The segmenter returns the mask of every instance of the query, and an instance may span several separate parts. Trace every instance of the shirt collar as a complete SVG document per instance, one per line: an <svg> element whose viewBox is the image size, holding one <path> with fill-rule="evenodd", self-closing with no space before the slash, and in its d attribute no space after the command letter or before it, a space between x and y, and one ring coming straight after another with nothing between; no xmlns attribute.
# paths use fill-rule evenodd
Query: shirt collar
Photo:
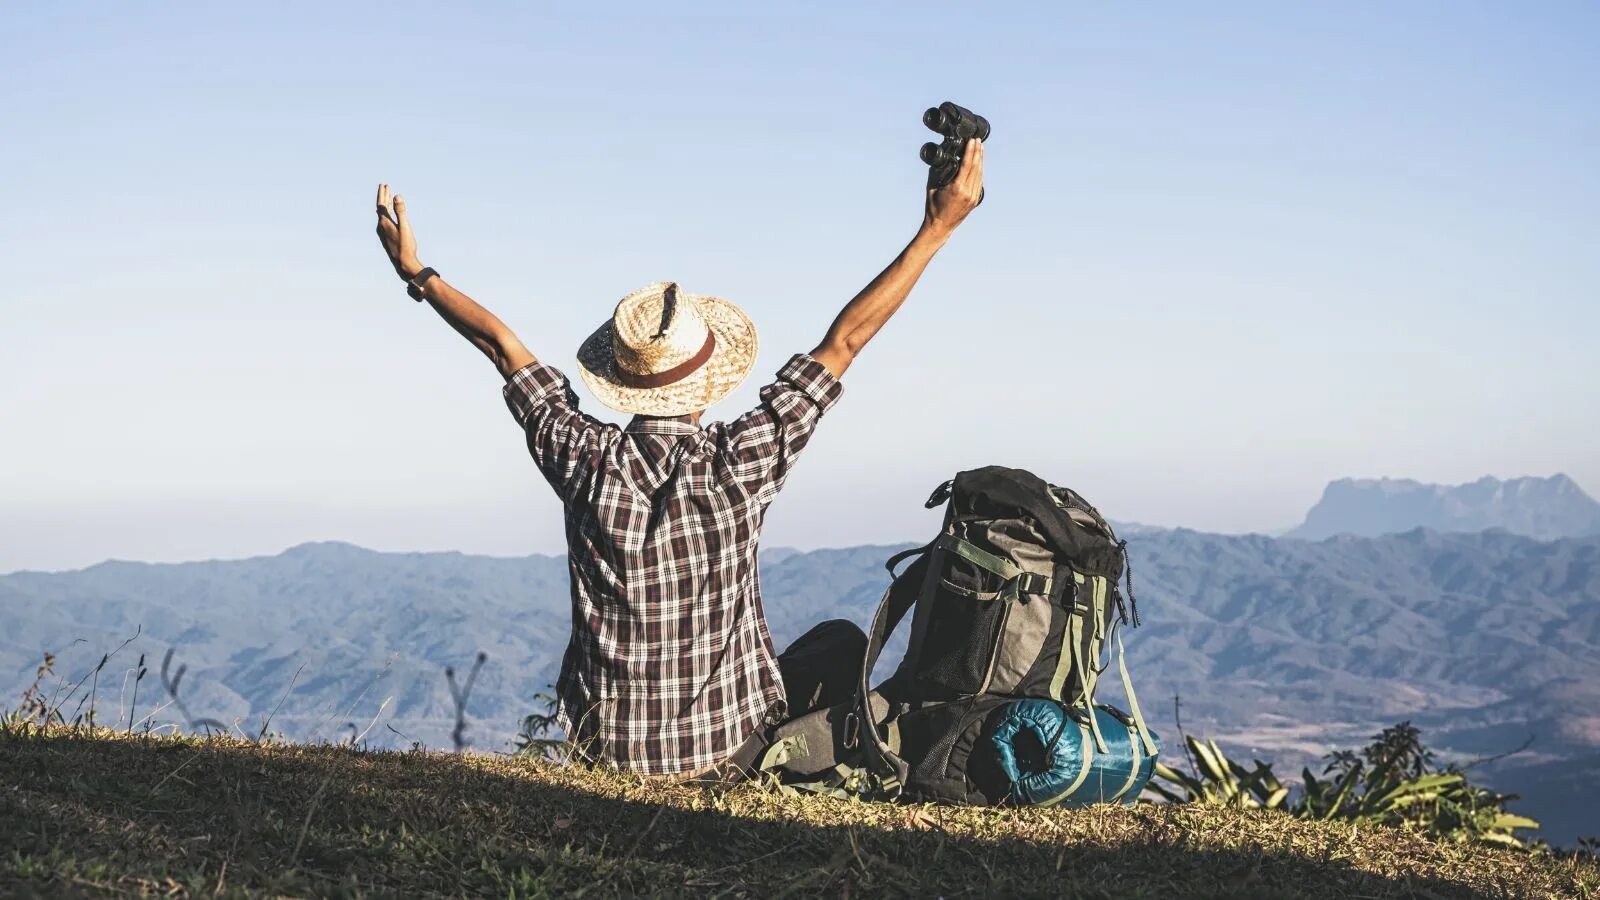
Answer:
<svg viewBox="0 0 1600 900"><path fill-rule="evenodd" d="M628 424L624 430L630 433L645 433L654 434L685 435L698 433L701 429L697 426L681 419L657 418L635 416Z"/></svg>

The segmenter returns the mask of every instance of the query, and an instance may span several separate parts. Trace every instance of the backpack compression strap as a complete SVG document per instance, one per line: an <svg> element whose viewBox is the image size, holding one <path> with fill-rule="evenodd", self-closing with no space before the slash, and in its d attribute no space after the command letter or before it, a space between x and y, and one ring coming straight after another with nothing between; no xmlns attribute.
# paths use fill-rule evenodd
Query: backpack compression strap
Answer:
<svg viewBox="0 0 1600 900"><path fill-rule="evenodd" d="M1128 701L1132 718L1146 754L1152 757L1156 756L1158 751L1150 735L1133 688L1125 660L1125 652L1120 627L1116 632L1118 656L1118 663L1126 697Z"/></svg>

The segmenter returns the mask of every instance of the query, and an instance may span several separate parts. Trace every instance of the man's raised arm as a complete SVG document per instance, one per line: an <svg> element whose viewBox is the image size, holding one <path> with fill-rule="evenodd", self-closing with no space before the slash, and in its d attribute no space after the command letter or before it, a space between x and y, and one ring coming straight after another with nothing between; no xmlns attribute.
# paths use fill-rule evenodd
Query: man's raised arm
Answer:
<svg viewBox="0 0 1600 900"><path fill-rule="evenodd" d="M924 220L917 234L895 260L847 304L833 323L823 341L810 355L836 375L841 377L864 346L900 307L934 255L982 198L983 143L973 138L966 146L959 174L946 186L928 191Z"/></svg>
<svg viewBox="0 0 1600 900"><path fill-rule="evenodd" d="M494 315L463 293L453 288L435 273L417 282L418 275L425 271L417 256L416 245L403 198L390 192L388 185L379 185L377 197L378 235L389 260L402 280L415 286L442 318L489 357L505 379L536 360L515 334Z"/></svg>

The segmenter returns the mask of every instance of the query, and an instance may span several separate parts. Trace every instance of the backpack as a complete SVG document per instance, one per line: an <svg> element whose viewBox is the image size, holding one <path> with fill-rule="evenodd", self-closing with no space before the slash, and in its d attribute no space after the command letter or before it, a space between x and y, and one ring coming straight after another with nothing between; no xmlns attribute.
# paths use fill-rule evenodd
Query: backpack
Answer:
<svg viewBox="0 0 1600 900"><path fill-rule="evenodd" d="M1022 470L991 466L961 473L935 490L926 507L948 504L939 535L929 544L893 556L886 565L892 578L873 618L854 700L793 719L777 727L758 765L797 789L962 804L1078 805L1107 801L1131 804L1143 790L1159 753L1159 739L1145 724L1123 660L1121 626L1139 624L1125 548L1105 519L1081 495ZM908 611L913 612L907 651L894 674L873 690L868 683L882 650ZM1114 639L1129 712L1094 701L1099 679L1109 666L1104 653ZM1126 601L1118 586L1125 575L1129 586Z"/></svg>

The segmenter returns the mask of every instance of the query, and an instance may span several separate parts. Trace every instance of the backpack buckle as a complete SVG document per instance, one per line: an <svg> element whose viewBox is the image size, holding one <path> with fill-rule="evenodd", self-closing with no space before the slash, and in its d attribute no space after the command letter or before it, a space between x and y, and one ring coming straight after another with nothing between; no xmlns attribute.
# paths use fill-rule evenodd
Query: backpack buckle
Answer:
<svg viewBox="0 0 1600 900"><path fill-rule="evenodd" d="M1023 572L1016 575L1008 581L1002 592L1003 596L1025 604L1031 594L1048 594L1051 586L1051 579L1047 576L1029 572Z"/></svg>
<svg viewBox="0 0 1600 900"><path fill-rule="evenodd" d="M853 711L846 714L843 723L842 743L845 749L854 749L859 745L860 729L860 720L858 714Z"/></svg>

